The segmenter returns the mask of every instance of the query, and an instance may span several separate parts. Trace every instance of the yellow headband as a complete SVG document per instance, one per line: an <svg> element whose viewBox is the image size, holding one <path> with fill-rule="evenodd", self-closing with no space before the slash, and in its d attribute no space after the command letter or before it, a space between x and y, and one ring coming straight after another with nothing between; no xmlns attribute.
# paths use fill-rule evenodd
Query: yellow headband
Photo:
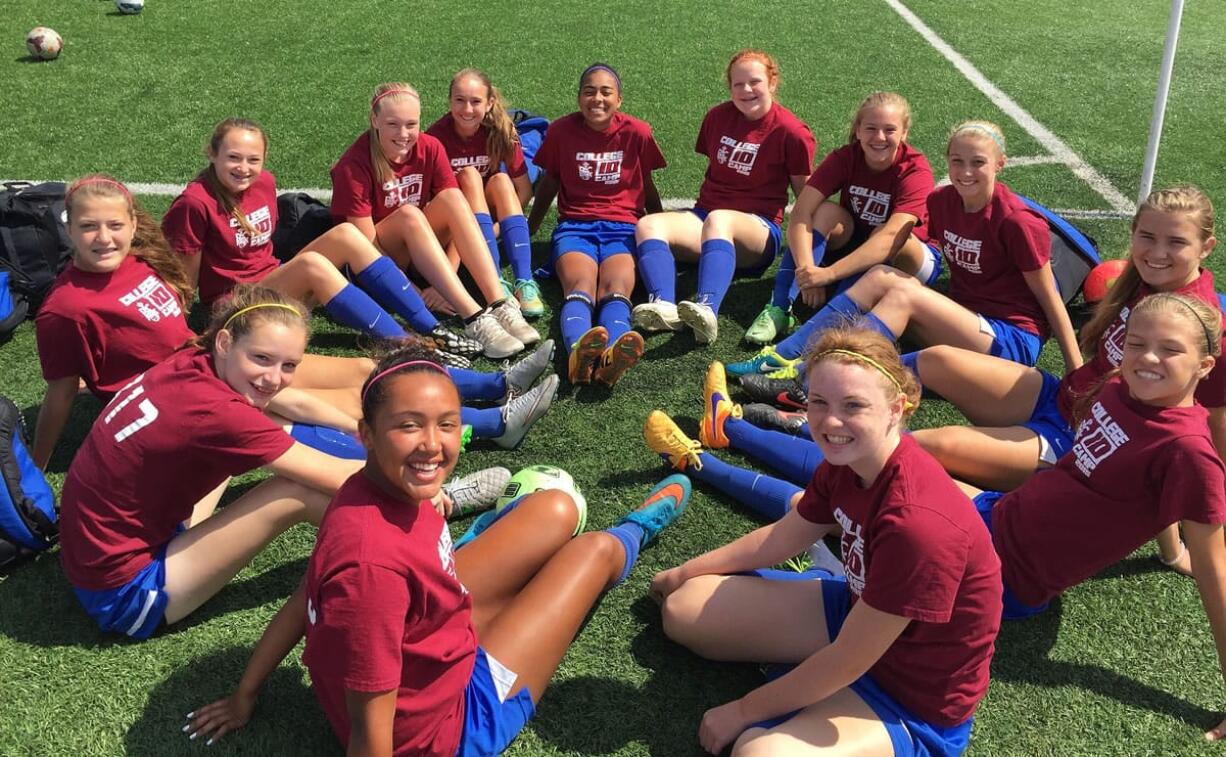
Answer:
<svg viewBox="0 0 1226 757"><path fill-rule="evenodd" d="M882 365L868 356L847 349L830 349L816 355L818 360L828 355L837 354L845 355L874 368L887 378L895 387L900 395L904 396L904 410L910 410L915 407L906 394L900 382Z"/></svg>
<svg viewBox="0 0 1226 757"><path fill-rule="evenodd" d="M291 311L301 319L304 315L296 308L290 305L279 303L260 303L239 310L230 316L223 324L222 329L228 329L229 325L238 317L251 311L262 308L279 308Z"/></svg>

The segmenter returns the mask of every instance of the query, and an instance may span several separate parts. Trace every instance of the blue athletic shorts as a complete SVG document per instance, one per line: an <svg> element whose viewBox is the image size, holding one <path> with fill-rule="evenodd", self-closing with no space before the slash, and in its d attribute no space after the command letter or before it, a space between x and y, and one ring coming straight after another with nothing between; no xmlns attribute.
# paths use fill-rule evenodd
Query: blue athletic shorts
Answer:
<svg viewBox="0 0 1226 757"><path fill-rule="evenodd" d="M169 597L164 590L166 577L165 556L167 545L163 545L152 561L125 585L110 589L94 591L74 587L74 592L88 614L103 631L123 633L133 638L142 640L148 638L162 622Z"/></svg>
<svg viewBox="0 0 1226 757"><path fill-rule="evenodd" d="M1022 620L1040 614L1047 609L1049 602L1045 602L1037 606L1026 605L1014 595L1009 586L1005 583L1003 593L1003 603L1002 620ZM992 510L998 500L1003 496L1003 492L993 491L984 491L975 497L973 501L977 511L991 534L992 528Z"/></svg>
<svg viewBox="0 0 1226 757"><path fill-rule="evenodd" d="M1057 400L1061 380L1042 370L1042 388L1030 417L1022 426L1033 431L1040 437L1041 447L1040 459L1052 466L1071 449L1075 439L1073 430L1059 411Z"/></svg>
<svg viewBox="0 0 1226 757"><path fill-rule="evenodd" d="M921 281L926 287L931 288L936 284L944 270L944 258L940 251L930 244L925 243L924 247L931 266L931 273Z"/></svg>
<svg viewBox="0 0 1226 757"><path fill-rule="evenodd" d="M457 757L480 757L502 753L517 736L536 710L526 687L513 696L507 696L516 679L516 674L505 667L483 649L478 646L473 673L465 691L465 718Z"/></svg>
<svg viewBox="0 0 1226 757"><path fill-rule="evenodd" d="M925 757L929 756L952 757L962 754L968 745L973 722L973 717L959 725L946 727L931 724L915 716L898 703L867 674L850 685L850 689L864 700L886 727L897 757ZM851 608L851 594L845 579L820 570L812 570L802 573L773 570L758 570L750 573L770 580L820 580L826 624L829 638L835 640ZM763 728L772 728L787 721L795 712L754 725ZM795 666L770 666L767 675L772 679L781 676Z"/></svg>
<svg viewBox="0 0 1226 757"><path fill-rule="evenodd" d="M635 249L635 224L623 222L595 220L564 220L559 222L552 236L552 255L551 260L555 263L564 254L574 252L582 253L599 264L610 257L620 254L632 254Z"/></svg>
<svg viewBox="0 0 1226 757"><path fill-rule="evenodd" d="M994 338L990 350L991 355L1027 366L1033 367L1037 361L1043 343L1039 336L1023 329L1005 320L991 318L978 314L982 332L994 334Z"/></svg>
<svg viewBox="0 0 1226 757"><path fill-rule="evenodd" d="M768 239L762 260L759 264L749 268L738 268L734 274L739 277L757 277L762 275L771 265L782 247L782 231L779 225L772 220L757 214L751 214L768 230ZM704 222L711 211L700 207L694 207L688 210Z"/></svg>

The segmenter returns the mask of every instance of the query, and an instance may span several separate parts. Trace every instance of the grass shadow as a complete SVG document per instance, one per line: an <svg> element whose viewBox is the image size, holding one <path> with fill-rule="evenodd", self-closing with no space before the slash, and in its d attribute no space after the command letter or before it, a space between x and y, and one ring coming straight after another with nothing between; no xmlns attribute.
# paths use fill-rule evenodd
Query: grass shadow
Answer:
<svg viewBox="0 0 1226 757"><path fill-rule="evenodd" d="M251 651L245 647L234 647L205 655L174 671L151 691L144 709L124 736L125 752L130 755L158 757L169 754L200 754L205 745L191 742L181 729L185 723L185 714L229 694L240 677ZM293 664L282 664L268 679L262 689L256 710L251 721L241 730L228 734L208 748L208 754L311 755L339 755L344 752L332 732L309 687L303 682L302 669Z"/></svg>

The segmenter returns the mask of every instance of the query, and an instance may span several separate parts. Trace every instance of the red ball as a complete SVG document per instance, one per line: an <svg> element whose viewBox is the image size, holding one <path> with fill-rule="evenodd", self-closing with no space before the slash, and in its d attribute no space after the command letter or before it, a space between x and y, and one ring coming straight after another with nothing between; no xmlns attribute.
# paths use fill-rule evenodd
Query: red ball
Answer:
<svg viewBox="0 0 1226 757"><path fill-rule="evenodd" d="M1102 301L1106 296L1108 291L1114 284L1128 265L1128 261L1124 259L1115 259L1101 263L1093 268L1089 273L1083 285L1083 292L1086 302L1095 303Z"/></svg>

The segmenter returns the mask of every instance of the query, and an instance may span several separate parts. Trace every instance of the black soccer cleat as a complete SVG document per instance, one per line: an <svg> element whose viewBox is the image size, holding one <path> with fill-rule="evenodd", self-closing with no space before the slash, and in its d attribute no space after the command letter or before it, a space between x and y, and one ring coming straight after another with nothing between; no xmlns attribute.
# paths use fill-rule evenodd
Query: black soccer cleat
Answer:
<svg viewBox="0 0 1226 757"><path fill-rule="evenodd" d="M782 379L772 379L762 374L747 374L740 377L740 386L753 402L765 403L787 408L802 410L807 408L807 392L803 380L798 377Z"/></svg>

